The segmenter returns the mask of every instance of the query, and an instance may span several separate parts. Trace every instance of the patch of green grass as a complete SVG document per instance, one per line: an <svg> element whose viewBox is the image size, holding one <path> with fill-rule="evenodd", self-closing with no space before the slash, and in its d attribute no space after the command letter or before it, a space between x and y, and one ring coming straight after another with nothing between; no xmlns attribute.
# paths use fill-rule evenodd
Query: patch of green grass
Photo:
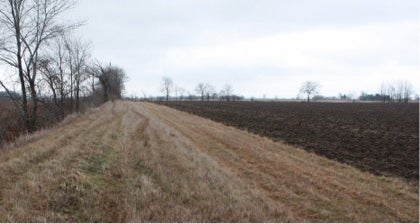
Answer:
<svg viewBox="0 0 420 224"><path fill-rule="evenodd" d="M111 133L109 136L112 140L116 140L120 139L121 135L120 133Z"/></svg>
<svg viewBox="0 0 420 224"><path fill-rule="evenodd" d="M91 188L96 190L104 187L105 179L105 173L109 168L112 164L115 154L116 150L110 146L104 145L101 148L101 154L97 155L93 155L87 158L81 168L84 174L85 172L87 179L87 183Z"/></svg>
<svg viewBox="0 0 420 224"><path fill-rule="evenodd" d="M89 201L95 201L100 197L100 193L106 186L106 172L110 169L115 158L115 154L116 150L112 147L107 145L100 145L99 152L86 158L81 165L80 170L81 168L83 178L77 178L77 180L69 180L62 184L63 185L61 190L65 193L57 204L63 204L63 200L65 203L58 210L60 213L71 216L73 221L79 222L83 222L95 220L89 210L86 210L86 206L98 207L99 205L94 203L90 205L86 204Z"/></svg>
<svg viewBox="0 0 420 224"><path fill-rule="evenodd" d="M99 174L103 174L103 173L110 165L110 163L115 152L115 151L116 150L109 146L103 146L102 149L103 153L100 155L95 155L90 157L86 159L86 164L81 168L88 174L92 175Z"/></svg>

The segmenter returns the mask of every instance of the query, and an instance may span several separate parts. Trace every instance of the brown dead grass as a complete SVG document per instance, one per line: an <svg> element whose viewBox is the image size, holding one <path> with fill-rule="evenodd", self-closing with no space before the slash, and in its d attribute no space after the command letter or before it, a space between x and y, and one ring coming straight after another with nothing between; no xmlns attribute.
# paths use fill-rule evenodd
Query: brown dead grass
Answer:
<svg viewBox="0 0 420 224"><path fill-rule="evenodd" d="M397 179L374 176L307 152L201 118L158 105L117 101L109 103L82 116L72 118L58 127L38 133L29 143L21 143L0 154L0 222L214 222L319 222L419 222L419 211L418 188Z"/></svg>

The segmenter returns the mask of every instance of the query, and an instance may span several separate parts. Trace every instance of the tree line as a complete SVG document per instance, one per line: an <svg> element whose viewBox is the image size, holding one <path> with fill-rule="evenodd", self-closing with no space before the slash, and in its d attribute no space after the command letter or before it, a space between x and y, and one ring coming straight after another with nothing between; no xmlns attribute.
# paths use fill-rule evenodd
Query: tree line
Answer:
<svg viewBox="0 0 420 224"><path fill-rule="evenodd" d="M414 93L413 87L411 83L407 81L400 81L393 83L388 83L382 82L379 93L369 94L363 90L357 100L364 101L379 101L391 103L407 103L411 100ZM319 95L315 95L319 93L320 85L316 82L312 81L308 81L303 83L301 87L299 92L306 95L306 98L309 103L311 99L316 100L334 100L338 99L343 100L355 100L353 94L339 94L338 98L334 97L326 97Z"/></svg>
<svg viewBox="0 0 420 224"><path fill-rule="evenodd" d="M401 102L407 103L410 101L411 97L414 93L412 84L408 81L399 81L399 82L392 84L393 83L388 84L384 82L381 85L380 92L381 100L384 102L394 102L403 103ZM362 93L362 98L367 95Z"/></svg>
<svg viewBox="0 0 420 224"><path fill-rule="evenodd" d="M77 22L65 22L62 16L76 3L70 0L1 0L0 5L0 61L12 71L9 75L9 79L0 79L0 86L7 94L14 106L27 132L33 132L39 128L40 106L43 111L48 112L47 119L58 121L68 113L79 112L86 106L95 106L107 101L121 98L126 75L123 69L117 66L100 62L92 57L90 51L90 44L75 35L74 31L84 24Z"/></svg>
<svg viewBox="0 0 420 224"><path fill-rule="evenodd" d="M168 77L163 77L161 85L161 91L164 95L164 100L168 101L172 99L179 100L196 100L197 98L202 101L219 100L230 101L241 100L245 98L234 94L234 90L232 86L226 83L223 88L218 92L215 87L208 83L201 82L197 84L193 91L188 91L181 87L175 85L172 79Z"/></svg>
<svg viewBox="0 0 420 224"><path fill-rule="evenodd" d="M414 99L418 100L418 96L414 94L413 85L408 81L399 81L394 83L388 84L384 82L382 84L379 93L369 94L363 91L358 97L354 93L348 94L339 93L338 96L327 96L319 95L321 85L314 81L306 81L301 84L299 91L299 94L296 99L301 99L300 93L304 95L307 102L323 100L343 100L347 101L349 100L355 102L356 100L363 101L381 101L391 103L407 103ZM161 97L155 97L151 96L147 97L145 93L143 99L146 100L152 100L152 99L160 101L179 100L194 100L207 101L222 100L226 101L245 100L245 97L235 94L231 85L227 84L218 92L215 87L208 83L202 82L198 83L192 91L188 91L174 83L172 79L168 77L163 77L161 83L161 92L165 95ZM132 100L139 99L135 96L131 96ZM254 97L247 99L253 101L255 101ZM262 99L266 100L265 93Z"/></svg>

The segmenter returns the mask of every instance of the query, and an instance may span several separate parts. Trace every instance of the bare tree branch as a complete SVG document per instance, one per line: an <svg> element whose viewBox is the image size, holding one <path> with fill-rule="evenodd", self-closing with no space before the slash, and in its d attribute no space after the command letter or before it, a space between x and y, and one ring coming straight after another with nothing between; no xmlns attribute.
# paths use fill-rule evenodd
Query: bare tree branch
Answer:
<svg viewBox="0 0 420 224"><path fill-rule="evenodd" d="M301 87L300 92L303 93L307 95L307 101L310 102L310 96L318 93L320 86L318 83L311 81L306 81L308 82L304 82Z"/></svg>

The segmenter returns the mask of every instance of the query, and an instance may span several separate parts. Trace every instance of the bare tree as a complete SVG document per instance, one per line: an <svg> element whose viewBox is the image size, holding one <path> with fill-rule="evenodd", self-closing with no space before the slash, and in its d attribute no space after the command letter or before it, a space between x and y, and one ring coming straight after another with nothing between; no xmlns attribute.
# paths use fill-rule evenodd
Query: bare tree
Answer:
<svg viewBox="0 0 420 224"><path fill-rule="evenodd" d="M228 84L225 84L225 85L221 91L220 92L220 97L225 100L228 101L232 98L233 94L233 90L234 91L232 86Z"/></svg>
<svg viewBox="0 0 420 224"><path fill-rule="evenodd" d="M204 83L199 83L195 89L196 92L201 95L201 101L204 101L204 97L206 93L207 85Z"/></svg>
<svg viewBox="0 0 420 224"><path fill-rule="evenodd" d="M163 77L162 80L162 86L161 91L165 94L166 98L166 101L169 101L169 97L171 92L172 92L174 85L172 79L168 77Z"/></svg>
<svg viewBox="0 0 420 224"><path fill-rule="evenodd" d="M393 102L391 101L395 100L396 96L396 91L394 86L393 85L389 85L387 89L387 93L389 97L389 102Z"/></svg>
<svg viewBox="0 0 420 224"><path fill-rule="evenodd" d="M80 98L81 86L82 82L88 78L87 70L87 66L88 60L90 56L89 49L89 44L83 42L79 39L73 38L74 39L68 38L65 41L65 45L68 55L68 61L70 69L70 75L71 79L70 82L71 88L70 86L71 102L71 108L73 111L73 92L75 96L75 101L76 103L75 108L77 112L80 112Z"/></svg>
<svg viewBox="0 0 420 224"><path fill-rule="evenodd" d="M189 90L188 92L188 97L189 101L192 101L193 100L193 96L191 92Z"/></svg>
<svg viewBox="0 0 420 224"><path fill-rule="evenodd" d="M384 103L385 103L385 102L387 99L387 86L385 82L382 82L381 85L380 90L380 94Z"/></svg>
<svg viewBox="0 0 420 224"><path fill-rule="evenodd" d="M178 89L179 99L182 101L184 97L184 95L186 92L186 90L184 88L180 87L176 88Z"/></svg>
<svg viewBox="0 0 420 224"><path fill-rule="evenodd" d="M115 66L110 65L104 66L98 63L96 72L95 72L100 84L104 102L112 100L121 99L124 89L124 84L127 79L126 73L122 68Z"/></svg>
<svg viewBox="0 0 420 224"><path fill-rule="evenodd" d="M409 81L405 80L407 81L400 81L396 82L393 84L387 84L383 82L380 89L380 94L384 102L387 101L390 103L395 102L401 103L405 103L409 102L410 99L413 94L413 89L412 85Z"/></svg>
<svg viewBox="0 0 420 224"><path fill-rule="evenodd" d="M68 92L67 88L68 80L67 82L68 67L66 64L66 59L67 55L65 52L65 44L64 39L60 37L55 39L55 41L49 46L49 50L44 52L44 54L40 57L41 59L38 66L40 72L44 79L47 83L50 89L53 94L53 98L55 106L59 112L59 118L63 118L65 114L64 102Z"/></svg>
<svg viewBox="0 0 420 224"><path fill-rule="evenodd" d="M211 95L215 94L215 88L211 85L207 83L206 84L206 93L205 91L206 95L207 101L209 101L211 96Z"/></svg>
<svg viewBox="0 0 420 224"><path fill-rule="evenodd" d="M312 81L308 81L303 83L300 89L300 92L307 95L307 101L310 102L310 96L316 94L318 94L319 90L320 87L318 83Z"/></svg>
<svg viewBox="0 0 420 224"><path fill-rule="evenodd" d="M403 101L404 83L403 81L399 81L398 83L397 81L395 88L394 86L395 90L395 97L397 102L400 103Z"/></svg>
<svg viewBox="0 0 420 224"><path fill-rule="evenodd" d="M74 23L70 25L61 23L60 16L73 5L73 1L63 0L2 0L0 3L0 23L2 28L0 36L0 60L10 66L16 69L21 89L21 98L19 105L21 116L25 122L26 129L30 132L35 131L36 127L38 104L37 85L37 67L39 59L39 53L46 42L70 29L75 27ZM0 80L0 84L5 88L7 87Z"/></svg>
<svg viewBox="0 0 420 224"><path fill-rule="evenodd" d="M98 71L100 71L99 66L100 68L101 64L99 61L95 60L90 60L86 66L85 70L88 77L88 82L90 86L90 91L93 93L95 93L96 80L98 75Z"/></svg>
<svg viewBox="0 0 420 224"><path fill-rule="evenodd" d="M403 86L403 99L405 103L408 103L410 99L410 98L413 94L414 93L412 85L409 81L404 81Z"/></svg>
<svg viewBox="0 0 420 224"><path fill-rule="evenodd" d="M59 117L57 113L58 113L57 109L59 108L58 96L57 91L58 91L57 86L60 82L59 77L57 72L53 66L51 60L47 58L41 58L38 63L38 67L40 72L43 77L43 79L49 88L53 95L53 105L52 110L54 115L54 119Z"/></svg>
<svg viewBox="0 0 420 224"><path fill-rule="evenodd" d="M181 100L183 99L183 96L185 92L185 88L184 90L183 88L178 86L174 86L173 89L174 90L176 99Z"/></svg>

